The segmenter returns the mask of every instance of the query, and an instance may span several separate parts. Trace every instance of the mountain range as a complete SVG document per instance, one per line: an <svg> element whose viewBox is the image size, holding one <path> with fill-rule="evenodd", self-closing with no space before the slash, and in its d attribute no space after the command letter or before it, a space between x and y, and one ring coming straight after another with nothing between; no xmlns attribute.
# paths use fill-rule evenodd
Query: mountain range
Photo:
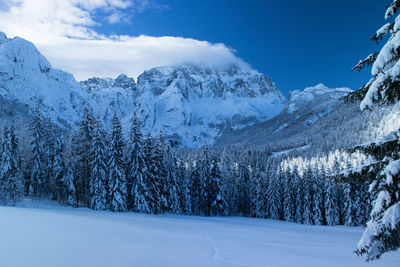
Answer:
<svg viewBox="0 0 400 267"><path fill-rule="evenodd" d="M135 79L122 74L115 79L94 77L78 83L72 74L53 68L48 61L31 42L18 37L10 39L4 33L0 33L0 97L2 102L12 102L14 107L19 106L32 109L39 103L44 114L63 128L70 128L79 123L84 105L90 105L94 111L95 116L99 117L107 127L113 113L117 112L126 130L134 111L136 111L147 130L154 134L161 132L178 146L189 147L197 147L205 142L211 145L225 128L238 129L268 120L283 110L287 101L270 78L256 71L245 71L233 65L225 69L188 65L157 67L144 72Z"/></svg>

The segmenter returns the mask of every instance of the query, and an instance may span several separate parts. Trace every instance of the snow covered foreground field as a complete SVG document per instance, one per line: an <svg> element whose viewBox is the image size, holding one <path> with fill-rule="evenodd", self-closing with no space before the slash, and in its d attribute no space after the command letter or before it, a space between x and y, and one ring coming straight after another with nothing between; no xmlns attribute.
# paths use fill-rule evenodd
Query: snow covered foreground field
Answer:
<svg viewBox="0 0 400 267"><path fill-rule="evenodd" d="M194 266L321 266L400 266L400 251L385 255L381 261L367 263L352 253L362 233L362 228L309 226L277 221L234 217L222 218L210 218L164 215L157 216L126 213L100 212L82 208L76 209L49 203L25 201L17 207L0 207L0 267L27 266L33 267L62 266L74 267L129 266L166 266L170 267L181 266L187 267Z"/></svg>

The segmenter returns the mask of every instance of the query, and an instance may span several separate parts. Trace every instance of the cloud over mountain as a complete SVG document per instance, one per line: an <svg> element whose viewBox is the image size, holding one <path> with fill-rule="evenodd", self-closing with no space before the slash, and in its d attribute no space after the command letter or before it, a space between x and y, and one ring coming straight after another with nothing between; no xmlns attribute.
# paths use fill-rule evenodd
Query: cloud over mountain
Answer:
<svg viewBox="0 0 400 267"><path fill-rule="evenodd" d="M155 37L151 36L105 35L94 30L105 24L127 23L134 18L135 14L149 10L159 11L168 8L150 0L19 0L8 1L0 0L0 30L6 32L8 36L20 36L34 42L42 53L47 57L54 66L73 73L79 81L92 76L115 76L121 73L125 73L131 76L136 76L145 70L156 66L167 65L176 65L184 63L194 63L219 67L235 64L243 68L251 69L245 62L236 56L234 51L223 44L215 44L190 38L175 37L169 36Z"/></svg>

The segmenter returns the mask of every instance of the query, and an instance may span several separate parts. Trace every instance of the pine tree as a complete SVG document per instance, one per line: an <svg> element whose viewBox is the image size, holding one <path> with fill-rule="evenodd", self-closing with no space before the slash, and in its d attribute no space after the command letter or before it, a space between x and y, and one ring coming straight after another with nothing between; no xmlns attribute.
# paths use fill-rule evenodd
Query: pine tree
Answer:
<svg viewBox="0 0 400 267"><path fill-rule="evenodd" d="M293 180L295 191L295 211L296 209L295 218L295 222L299 223L303 223L303 205L304 199L303 190L303 180L299 173L297 169L294 169L293 176Z"/></svg>
<svg viewBox="0 0 400 267"><path fill-rule="evenodd" d="M159 183L160 198L159 196L160 211L164 212L166 211L170 211L170 207L171 201L170 196L170 192L172 184L174 184L176 189L176 181L175 166L176 164L175 159L167 157L172 156L171 150L167 152L167 146L162 132L161 131L157 137L153 139L153 147L154 163L157 167L156 173ZM177 209L180 203L174 203L175 208L173 213L177 213ZM176 192L175 195L171 197L177 197ZM171 185L168 183L172 183ZM177 189L174 190L177 191Z"/></svg>
<svg viewBox="0 0 400 267"><path fill-rule="evenodd" d="M147 202L149 206L151 213L156 214L161 213L161 189L162 191L161 182L160 172L161 162L159 156L154 145L154 140L149 132L147 132L144 144L144 149L145 159L147 170L144 174L144 181L147 189L146 196Z"/></svg>
<svg viewBox="0 0 400 267"><path fill-rule="evenodd" d="M326 222L328 226L338 225L339 223L339 208L337 192L337 188L335 183L331 178L327 177L325 179L325 191L326 191L324 203L325 209Z"/></svg>
<svg viewBox="0 0 400 267"><path fill-rule="evenodd" d="M369 189L374 199L370 219L367 224L365 231L357 247L356 253L359 255L365 255L367 260L379 259L382 254L400 248L400 197L399 193L400 183L400 129L399 129L395 140L363 147L361 149L373 155L377 160L373 163L363 167L363 171L353 173L353 176L365 180L369 180L371 184ZM360 70L366 65L372 64L372 78L357 94L364 95L360 105L361 109L372 108L375 102L382 102L391 103L398 102L400 98L400 16L398 13L400 6L400 0L392 0L392 3L386 8L385 19L389 19L395 15L395 19L381 27L371 39L377 41L382 40L385 35L390 34L390 37L379 52L373 53L364 60L360 61L354 68Z"/></svg>
<svg viewBox="0 0 400 267"><path fill-rule="evenodd" d="M109 196L109 206L112 211L122 212L127 210L127 193L126 178L124 168L123 149L124 147L122 133L122 127L117 115L115 114L113 115L112 122L109 145L108 148L108 174Z"/></svg>
<svg viewBox="0 0 400 267"><path fill-rule="evenodd" d="M239 162L238 170L237 189L237 199L238 211L240 215L245 216L249 216L250 210L250 200L249 196L250 196L249 190L250 170L249 154L251 153L250 150L246 150L244 154L243 158L241 162Z"/></svg>
<svg viewBox="0 0 400 267"><path fill-rule="evenodd" d="M249 188L250 208L250 216L252 217L256 217L256 211L257 191L257 184L259 184L258 179L259 181L259 171L256 166L256 169L254 170L251 169L250 174L249 184L250 182Z"/></svg>
<svg viewBox="0 0 400 267"><path fill-rule="evenodd" d="M65 188L65 194L67 198L67 199L66 203L71 206L76 207L77 207L76 191L75 186L75 181L76 181L74 173L72 170L73 169L69 166L66 171L65 174L64 178Z"/></svg>
<svg viewBox="0 0 400 267"><path fill-rule="evenodd" d="M131 126L129 136L128 146L127 153L128 151L127 166L127 176L129 187L131 188L130 193L130 206L134 211L144 213L150 213L150 209L148 201L148 191L144 176L147 171L147 167L145 159L144 143L143 138L142 130L142 126L135 112L131 121Z"/></svg>
<svg viewBox="0 0 400 267"><path fill-rule="evenodd" d="M3 141L1 146L0 165L0 204L14 206L18 200L22 198L23 192L22 177L21 172L19 166L18 151L14 150L17 148L13 144L13 139L14 133L6 128L5 129L3 135Z"/></svg>
<svg viewBox="0 0 400 267"><path fill-rule="evenodd" d="M77 136L75 136L75 141L76 149L74 157L75 157L76 188L78 205L89 206L90 192L89 186L91 174L91 163L93 159L92 151L93 137L94 118L92 113L92 109L87 105L83 111L83 117L81 122L79 126L79 131Z"/></svg>
<svg viewBox="0 0 400 267"><path fill-rule="evenodd" d="M33 140L31 144L32 144L32 153L31 172L31 176L29 188L29 193L32 197L37 198L47 197L49 192L49 182L45 172L46 166L45 159L45 155L43 150L44 146L43 142L44 138L43 121L42 116L40 112L40 107L41 106L37 105L34 115L32 119L32 128L31 128Z"/></svg>
<svg viewBox="0 0 400 267"><path fill-rule="evenodd" d="M269 182L267 192L267 199L269 210L268 214L271 219L278 220L281 218L281 205L282 207L281 198L282 200L280 193L280 183L278 179L277 175L275 175L269 171L270 175L269 178ZM271 168L270 166L269 169Z"/></svg>
<svg viewBox="0 0 400 267"><path fill-rule="evenodd" d="M316 175L314 175L313 178L313 189L312 187L313 193L313 220L314 224L318 225L322 225L324 222L324 213L323 215L324 207L324 200L323 183L322 179Z"/></svg>
<svg viewBox="0 0 400 267"><path fill-rule="evenodd" d="M167 207L167 211L176 214L181 212L179 200L178 195L177 169L176 159L171 150L171 148L168 144L164 157L165 175L166 175L164 188L164 195L166 199Z"/></svg>
<svg viewBox="0 0 400 267"><path fill-rule="evenodd" d="M269 197L270 192L265 189L269 188L270 184L266 184L267 177L265 176L268 174L258 169L260 168L256 167L256 170L258 170L258 173L255 186L255 199L254 201L255 217L260 218L266 218L271 210L271 203ZM273 179L270 175L269 180Z"/></svg>
<svg viewBox="0 0 400 267"><path fill-rule="evenodd" d="M343 191L344 211L344 222L346 226L355 226L356 224L356 219L354 209L354 205L353 188L352 184L348 182L344 182L343 187Z"/></svg>
<svg viewBox="0 0 400 267"><path fill-rule="evenodd" d="M196 215L200 215L202 210L202 204L201 202L202 198L201 194L202 186L201 180L198 167L198 164L191 168L190 176L191 184L191 192L190 196L192 201L191 204L192 209L192 213Z"/></svg>
<svg viewBox="0 0 400 267"><path fill-rule="evenodd" d="M177 176L180 181L180 187L179 185L180 190L178 190L180 203L181 203L181 209L185 215L190 215L192 214L192 210L191 187L191 183L189 175L189 172L185 167L183 162L179 162L178 167L178 172Z"/></svg>
<svg viewBox="0 0 400 267"><path fill-rule="evenodd" d="M45 128L44 133L44 138L43 142L44 148L44 161L46 167L44 171L46 176L48 180L48 184L49 196L51 200L57 200L56 183L56 179L54 171L55 143L54 145L55 135L55 131L54 126L50 118L47 118L44 123Z"/></svg>
<svg viewBox="0 0 400 267"><path fill-rule="evenodd" d="M66 194L64 177L65 167L63 156L64 149L64 145L62 139L62 137L58 137L55 142L54 153L54 173L55 187L55 192L56 200L62 203L66 203L67 201L67 196Z"/></svg>
<svg viewBox="0 0 400 267"><path fill-rule="evenodd" d="M210 216L211 214L212 197L210 196L211 192L209 192L209 185L212 178L211 177L211 161L210 163L208 148L206 144L203 144L201 150L198 169L201 184L200 207L200 212L206 216Z"/></svg>
<svg viewBox="0 0 400 267"><path fill-rule="evenodd" d="M304 193L303 212L303 222L306 224L313 224L313 210L314 212L313 205L314 205L313 200L314 191L313 190L313 184L314 180L313 178L315 174L313 172L311 168L311 166L308 166L303 179L304 185L303 189L304 189L303 195Z"/></svg>
<svg viewBox="0 0 400 267"><path fill-rule="evenodd" d="M296 202L296 191L294 181L293 183L294 179L292 176L288 171L284 171L283 173L283 177L285 182L284 195L284 218L286 221L293 222L295 221L296 213L295 200Z"/></svg>
<svg viewBox="0 0 400 267"><path fill-rule="evenodd" d="M94 131L92 149L91 154L93 155L93 159L91 163L91 167L90 188L90 202L89 207L96 210L102 210L106 209L107 199L107 163L105 144L105 134L102 129L101 122L98 120L94 122Z"/></svg>
<svg viewBox="0 0 400 267"><path fill-rule="evenodd" d="M224 215L226 207L225 199L223 193L223 180L218 161L215 157L211 162L211 168L210 173L209 180L205 182L207 189L208 194L207 195L208 198L206 203L210 203L210 215Z"/></svg>

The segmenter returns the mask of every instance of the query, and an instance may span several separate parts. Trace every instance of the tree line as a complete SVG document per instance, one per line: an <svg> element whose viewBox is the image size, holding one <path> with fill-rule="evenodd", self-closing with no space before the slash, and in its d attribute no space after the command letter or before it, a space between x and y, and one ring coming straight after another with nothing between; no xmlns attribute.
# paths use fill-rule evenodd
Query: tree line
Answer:
<svg viewBox="0 0 400 267"><path fill-rule="evenodd" d="M12 205L25 194L33 199L50 199L66 205L119 212L130 211L152 214L167 213L210 216L246 216L290 221L299 223L333 225L341 224L353 226L364 224L369 213L370 204L366 184L335 179L335 175L342 170L356 164L353 157L363 157L359 154L353 155L337 151L328 157L321 156L310 159L296 158L276 159L254 147L227 147L222 150L210 148L205 144L198 150L178 151L172 148L161 133L155 137L143 130L141 121L133 113L127 138L124 137L122 126L116 113L112 118L109 133L105 132L101 120L95 117L90 107L86 106L82 113L82 121L69 138L63 138L50 120L43 118L38 105L32 117L31 134L31 154L27 163L21 164L17 138L13 128L4 130L1 153L1 204Z"/></svg>

